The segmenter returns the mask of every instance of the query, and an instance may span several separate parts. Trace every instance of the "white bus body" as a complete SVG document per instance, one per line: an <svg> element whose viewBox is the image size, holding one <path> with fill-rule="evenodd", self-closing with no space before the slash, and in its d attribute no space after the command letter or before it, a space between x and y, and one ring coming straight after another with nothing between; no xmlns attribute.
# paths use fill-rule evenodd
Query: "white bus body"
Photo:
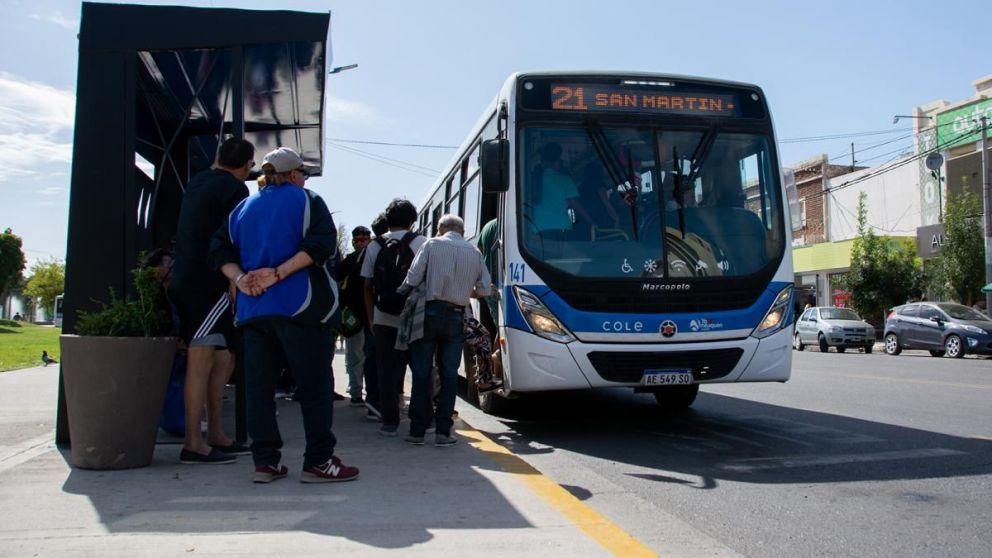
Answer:
<svg viewBox="0 0 992 558"><path fill-rule="evenodd" d="M762 91L752 85L677 76L594 72L542 72L511 75L422 203L418 230L430 236L441 214L458 213L466 220L466 238L473 240L487 220L498 218L498 317L503 385L497 397L532 392L626 386L654 393L664 405L688 406L702 383L786 381L790 377L793 270L789 210L770 118ZM493 154L499 139L505 143L507 177L502 187L483 191L483 175L493 176L478 154Z"/></svg>

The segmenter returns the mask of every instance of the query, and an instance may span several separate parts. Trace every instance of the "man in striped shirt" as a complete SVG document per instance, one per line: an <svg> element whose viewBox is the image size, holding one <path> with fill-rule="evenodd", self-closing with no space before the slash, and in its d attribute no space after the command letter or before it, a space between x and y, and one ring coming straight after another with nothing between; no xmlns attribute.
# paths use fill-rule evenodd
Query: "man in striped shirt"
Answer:
<svg viewBox="0 0 992 558"><path fill-rule="evenodd" d="M399 292L406 293L423 284L426 298L423 337L410 345L410 355L413 383L409 413L411 421L410 432L405 441L415 445L422 445L433 413L436 427L435 446L453 446L457 440L452 435L452 417L457 387L457 372L464 341L463 321L466 307L472 296L480 297L492 294L491 279L478 249L463 238L465 222L456 215L445 215L439 220L438 236L427 241L417 254ZM431 372L436 353L439 361L440 390L436 413L432 405L432 383Z"/></svg>

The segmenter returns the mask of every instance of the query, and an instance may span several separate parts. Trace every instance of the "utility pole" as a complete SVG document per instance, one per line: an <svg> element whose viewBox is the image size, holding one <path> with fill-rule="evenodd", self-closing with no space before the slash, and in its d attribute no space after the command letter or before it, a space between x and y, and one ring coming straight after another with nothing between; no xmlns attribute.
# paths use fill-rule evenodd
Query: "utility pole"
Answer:
<svg viewBox="0 0 992 558"><path fill-rule="evenodd" d="M981 124L983 195L985 247L985 285L992 283L992 177L989 169L988 136L987 138L988 119L985 115L980 118ZM986 312L992 311L992 293L986 293Z"/></svg>
<svg viewBox="0 0 992 558"><path fill-rule="evenodd" d="M855 155L854 144L852 141L851 146L851 159L852 157L851 169L853 172L855 165L856 167Z"/></svg>

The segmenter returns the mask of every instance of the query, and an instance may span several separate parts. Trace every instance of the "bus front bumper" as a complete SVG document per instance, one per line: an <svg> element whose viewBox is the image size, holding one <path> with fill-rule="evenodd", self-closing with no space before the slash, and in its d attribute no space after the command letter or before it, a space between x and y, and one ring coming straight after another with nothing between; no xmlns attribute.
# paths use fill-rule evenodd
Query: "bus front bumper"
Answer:
<svg viewBox="0 0 992 558"><path fill-rule="evenodd" d="M783 382L790 378L792 353L790 328L786 328L764 339L749 338L691 343L593 343L577 341L566 344L557 343L521 330L506 328L504 332L508 359L504 359L505 382L509 392L531 392L612 387L640 387L645 370L658 371L691 369L696 383L714 383L774 381Z"/></svg>

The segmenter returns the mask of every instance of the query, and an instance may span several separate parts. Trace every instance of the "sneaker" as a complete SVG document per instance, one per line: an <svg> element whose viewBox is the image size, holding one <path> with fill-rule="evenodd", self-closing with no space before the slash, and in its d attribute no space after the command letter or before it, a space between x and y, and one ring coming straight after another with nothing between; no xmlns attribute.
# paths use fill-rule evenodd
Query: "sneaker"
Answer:
<svg viewBox="0 0 992 558"><path fill-rule="evenodd" d="M360 397L356 398L351 398L349 405L351 407L364 407L365 405L365 401Z"/></svg>
<svg viewBox="0 0 992 558"><path fill-rule="evenodd" d="M379 428L378 432L381 436L390 437L395 437L397 434L398 426L394 425L384 425Z"/></svg>
<svg viewBox="0 0 992 558"><path fill-rule="evenodd" d="M215 445L211 445L212 448L221 452L222 453L230 455L251 455L251 449L245 445L237 442L233 442L230 444L225 446Z"/></svg>
<svg viewBox="0 0 992 558"><path fill-rule="evenodd" d="M340 482L353 480L359 477L359 468L344 465L338 457L332 456L327 462L317 465L304 468L301 477L301 482L308 483Z"/></svg>
<svg viewBox="0 0 992 558"><path fill-rule="evenodd" d="M288 469L285 465L270 466L256 466L253 479L253 483L268 483L278 479L286 477L288 474Z"/></svg>
<svg viewBox="0 0 992 558"><path fill-rule="evenodd" d="M424 436L419 436L409 435L404 438L404 441L411 445L420 446L424 445Z"/></svg>
<svg viewBox="0 0 992 558"><path fill-rule="evenodd" d="M336 401L342 401L346 399L346 397L336 392L334 392L333 396L333 400Z"/></svg>
<svg viewBox="0 0 992 558"><path fill-rule="evenodd" d="M180 463L187 464L228 464L236 462L236 457L232 455L226 454L221 452L216 449L211 449L210 454L203 454L182 448L180 455Z"/></svg>
<svg viewBox="0 0 992 558"><path fill-rule="evenodd" d="M435 447L447 447L454 446L457 442L457 438L450 435L446 435L438 433L435 438Z"/></svg>

